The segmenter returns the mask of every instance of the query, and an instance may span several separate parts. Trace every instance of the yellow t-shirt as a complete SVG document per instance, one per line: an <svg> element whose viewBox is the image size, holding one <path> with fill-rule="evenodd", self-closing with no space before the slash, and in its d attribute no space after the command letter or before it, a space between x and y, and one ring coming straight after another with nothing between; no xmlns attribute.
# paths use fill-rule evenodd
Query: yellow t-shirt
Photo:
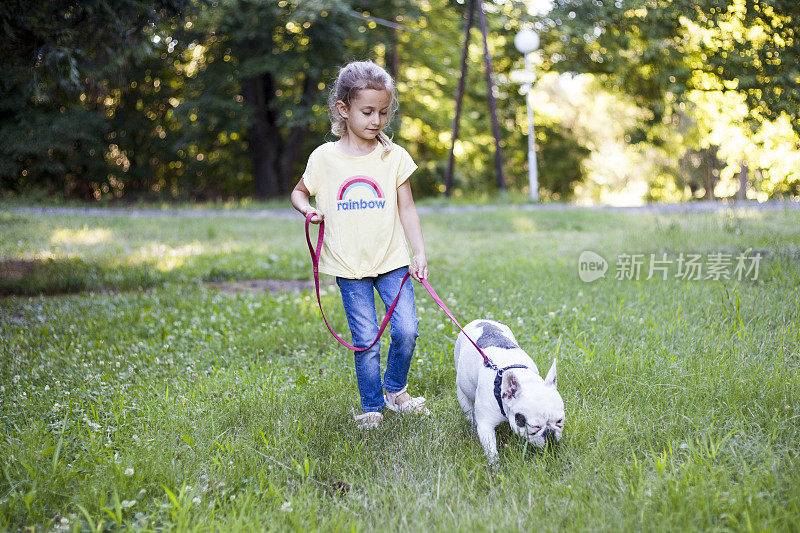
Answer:
<svg viewBox="0 0 800 533"><path fill-rule="evenodd" d="M382 145L378 144L372 153L362 156L350 156L345 154L331 141L315 149L310 156L302 178L307 189L316 199L316 208L325 215L325 236L320 261L320 272L335 276L353 279L376 276L410 264L408 247L399 215L396 189L405 182L417 167L406 150L396 144L384 158Z"/></svg>

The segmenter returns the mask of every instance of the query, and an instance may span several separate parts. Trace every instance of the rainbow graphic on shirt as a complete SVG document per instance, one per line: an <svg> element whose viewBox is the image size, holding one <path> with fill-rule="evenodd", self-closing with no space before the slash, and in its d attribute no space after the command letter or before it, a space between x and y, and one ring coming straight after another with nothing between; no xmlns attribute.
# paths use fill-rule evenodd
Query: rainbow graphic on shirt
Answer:
<svg viewBox="0 0 800 533"><path fill-rule="evenodd" d="M337 194L337 210L378 209L384 209L386 202L385 197L381 188L375 180L365 175L357 175L346 179L339 188Z"/></svg>

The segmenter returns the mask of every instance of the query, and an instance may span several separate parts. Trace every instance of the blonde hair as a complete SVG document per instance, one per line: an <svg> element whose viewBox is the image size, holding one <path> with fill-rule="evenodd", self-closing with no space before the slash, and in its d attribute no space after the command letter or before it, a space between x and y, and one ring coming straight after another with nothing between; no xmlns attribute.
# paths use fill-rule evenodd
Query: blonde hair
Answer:
<svg viewBox="0 0 800 533"><path fill-rule="evenodd" d="M336 103L341 100L348 108L359 91L366 89L381 90L387 91L391 98L386 125L390 123L392 116L398 107L398 98L394 82L388 72L372 61L357 61L349 63L340 69L337 78L329 95L328 104L331 117L331 130L334 135L341 137L347 133L347 124L337 108ZM392 140L381 130L376 138L383 147L383 156L389 153L392 147Z"/></svg>

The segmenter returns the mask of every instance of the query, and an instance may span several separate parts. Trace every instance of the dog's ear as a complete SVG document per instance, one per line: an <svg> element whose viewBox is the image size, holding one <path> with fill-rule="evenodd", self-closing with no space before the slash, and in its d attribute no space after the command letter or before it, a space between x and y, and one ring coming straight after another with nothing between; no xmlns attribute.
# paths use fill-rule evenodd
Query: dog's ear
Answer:
<svg viewBox="0 0 800 533"><path fill-rule="evenodd" d="M518 377L510 370L503 373L501 388L503 399L510 400L515 398L518 396L520 388Z"/></svg>
<svg viewBox="0 0 800 533"><path fill-rule="evenodd" d="M544 380L544 385L549 387L556 388L557 386L557 360L554 358L550 368Z"/></svg>

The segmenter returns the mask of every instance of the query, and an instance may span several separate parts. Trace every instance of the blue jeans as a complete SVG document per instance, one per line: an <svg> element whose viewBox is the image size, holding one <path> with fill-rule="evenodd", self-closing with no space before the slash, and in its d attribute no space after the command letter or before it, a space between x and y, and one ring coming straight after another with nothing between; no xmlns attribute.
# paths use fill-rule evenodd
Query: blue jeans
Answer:
<svg viewBox="0 0 800 533"><path fill-rule="evenodd" d="M381 411L385 405L382 388L389 392L397 392L405 387L412 357L418 335L418 322L414 303L413 280L409 279L405 284L400 298L390 321L390 331L391 341L387 357L387 364L383 381L381 377L380 341L367 350L354 352L356 376L360 393L362 411ZM397 295L403 278L408 270L406 266L378 276L359 279L335 278L341 293L344 308L352 336L352 344L356 346L368 346L376 337L379 329L373 292L376 288L387 310Z"/></svg>

